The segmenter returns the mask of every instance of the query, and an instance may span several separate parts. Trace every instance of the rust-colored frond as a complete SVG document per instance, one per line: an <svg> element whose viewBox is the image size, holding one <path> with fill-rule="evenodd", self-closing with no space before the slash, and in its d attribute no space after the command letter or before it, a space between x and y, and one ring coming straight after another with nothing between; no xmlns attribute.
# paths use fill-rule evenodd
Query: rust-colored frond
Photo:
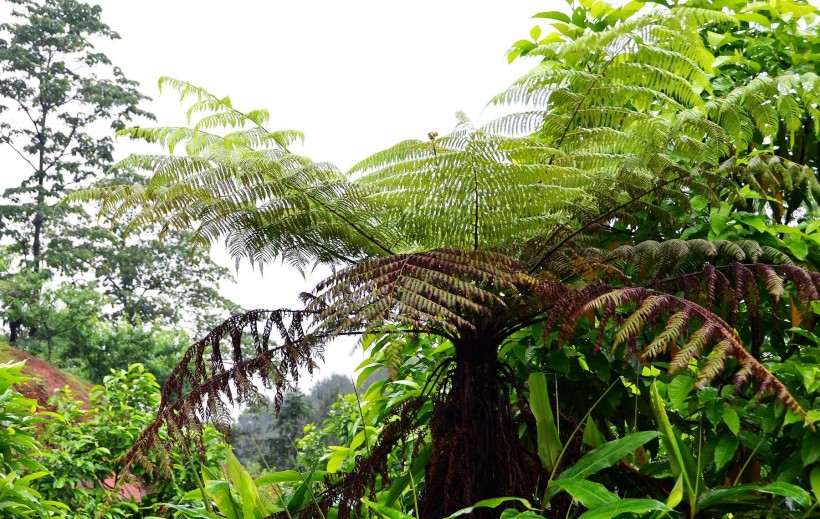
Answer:
<svg viewBox="0 0 820 519"><path fill-rule="evenodd" d="M756 318L760 313L761 295L769 300L772 312L777 313L779 303L785 294L788 287L793 287L802 311L808 312L810 303L820 299L820 274L789 264L774 265L759 263L750 264L736 262L726 265L706 265L702 270L681 275L653 283L647 286L669 294L681 293L686 298L713 312L720 313L726 311L723 315L731 323L736 323L742 307L750 318Z"/></svg>
<svg viewBox="0 0 820 519"><path fill-rule="evenodd" d="M598 326L605 328L614 320L617 327L615 343L624 343L636 348L643 362L668 354L671 358L669 370L671 374L687 369L691 360L702 356L712 347L699 374L699 387L708 384L722 372L727 357L735 358L741 367L734 378L738 388L756 381L758 394L769 392L786 406L803 416L805 412L780 381L746 350L732 327L714 313L687 299L642 288L590 287L568 302L570 307L562 313L558 340L565 342L570 339L577 321L592 310L598 313ZM619 323L613 308L635 308ZM669 315L660 331L656 332L659 322ZM747 298L749 292L740 288Z"/></svg>
<svg viewBox="0 0 820 519"><path fill-rule="evenodd" d="M308 307L317 312L317 318L323 322L324 333L332 334L367 329L388 322L397 322L421 331L454 335L465 331L476 332L476 321L491 319L493 315L508 310L508 304L522 297L522 289L528 285L535 290L543 283L523 273L523 266L515 260L501 254L483 250L467 251L448 249L439 249L427 252L397 255L363 261L337 273L321 283L315 291L319 294Z"/></svg>
<svg viewBox="0 0 820 519"><path fill-rule="evenodd" d="M278 413L283 401L285 392L298 382L299 371L304 369L312 373L322 355L321 343L306 336L305 324L313 318L306 312L287 310L255 310L228 319L187 350L163 387L161 401L156 419L142 433L125 458L126 465L136 460L154 469L147 455L150 450L157 452L159 469L166 474L169 470L166 440L161 437L161 429L166 428L169 441L192 440L198 444L201 424L207 422L222 422L227 413L226 404L253 402L259 397L254 380L275 389L274 403ZM243 337L252 337L253 345L243 344ZM271 338L274 331L278 336L278 341Z"/></svg>

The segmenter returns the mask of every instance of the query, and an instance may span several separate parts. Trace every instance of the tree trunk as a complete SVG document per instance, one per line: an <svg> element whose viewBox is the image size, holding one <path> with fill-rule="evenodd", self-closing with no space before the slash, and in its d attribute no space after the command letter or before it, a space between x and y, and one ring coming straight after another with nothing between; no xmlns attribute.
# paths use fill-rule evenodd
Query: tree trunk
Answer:
<svg viewBox="0 0 820 519"><path fill-rule="evenodd" d="M431 424L433 455L427 467L425 489L421 497L419 517L428 518L444 517L484 499L505 496L514 496L532 499L535 492L540 469L537 463L521 449L517 424L513 417L508 386L501 373L495 345L472 343L457 346L457 364L450 375L449 391L435 406ZM498 517L506 505L495 509L479 509L468 516L481 519Z"/></svg>
<svg viewBox="0 0 820 519"><path fill-rule="evenodd" d="M12 345L16 344L19 336L19 333L21 329L23 324L21 320L17 319L9 323L10 332L9 337L9 343Z"/></svg>

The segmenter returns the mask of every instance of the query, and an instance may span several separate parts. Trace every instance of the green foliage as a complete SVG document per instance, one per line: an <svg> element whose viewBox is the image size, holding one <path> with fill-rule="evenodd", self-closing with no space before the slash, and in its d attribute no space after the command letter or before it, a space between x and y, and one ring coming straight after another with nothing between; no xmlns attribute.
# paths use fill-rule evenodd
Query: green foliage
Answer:
<svg viewBox="0 0 820 519"><path fill-rule="evenodd" d="M164 145L170 155L132 156L119 166L152 172L148 185L103 187L70 196L73 201L100 201L102 215L128 219L130 229L162 224L165 230L194 227L202 245L225 239L233 256L263 262L281 256L302 267L317 261L342 266L306 297L305 311L253 311L228 320L190 348L170 376L159 416L138 439L128 459L140 459L157 446L162 425L179 441L185 429L199 430L201 418L221 419L220 398L248 402L258 396L251 381L258 375L276 389L275 407L280 411L285 387L298 380L298 368L312 369L330 337L363 333L370 356L360 377L384 369L389 378L339 402L322 428L313 427L299 444L309 477L286 488L272 510L278 517L355 516L366 507L386 517L444 517L468 508L472 517L609 517L620 514L711 515L733 510L762 514L772 510L811 514L819 453L816 429L816 319L820 289L816 241L818 81L812 66L817 38L815 9L796 1L759 4L694 2L653 7L634 2L621 7L587 0L571 4L572 13L540 13L558 31L516 44L511 56L535 56L540 65L493 100L510 113L479 128L462 117L453 134L403 142L360 162L348 176L289 152L295 132L269 132L266 111L240 112L230 102L184 82L162 79L184 98L193 98L189 128L129 129L124 134ZM792 56L770 56L751 40L773 34L794 43ZM241 349L242 334L253 337L255 352ZM328 472L322 485L312 478L313 470ZM322 447L333 436L341 444Z"/></svg>
<svg viewBox="0 0 820 519"><path fill-rule="evenodd" d="M35 436L37 425L45 421L45 413L36 413L36 401L24 397L11 387L26 382L27 378L19 373L25 363L0 364L0 421L3 425L0 433L0 517L18 518L27 517L47 517L58 516L68 508L64 504L46 499L36 490L37 480L49 474L47 469L33 458L40 453L41 444Z"/></svg>
<svg viewBox="0 0 820 519"><path fill-rule="evenodd" d="M59 418L48 421L39 437L48 448L42 450L40 463L50 471L36 483L36 487L45 497L69 505L72 514L63 517L85 518L90 517L141 517L148 512L145 507L157 502L169 501L196 487L187 458L190 454L178 449L172 452L175 469L173 478L167 479L139 469L134 469L130 475L122 471L119 459L153 418L160 400L159 387L154 377L137 363L124 370L113 371L103 379L103 384L92 388L87 403L81 401L68 389L61 390L50 400ZM209 428L205 435L206 457L201 461L207 466L213 466L224 458L221 435Z"/></svg>
<svg viewBox="0 0 820 519"><path fill-rule="evenodd" d="M20 185L4 191L0 205L0 231L5 239L0 264L0 304L11 343L98 382L113 368L120 369L142 360L164 381L176 359L171 351L184 336L166 330L184 329L195 334L211 328L216 320L241 309L218 294L215 286L231 277L202 251L191 256L189 232L169 233L161 244L153 228L125 237L119 226L108 230L95 227L85 209L55 204L76 187L88 186L101 177L113 160L112 136L99 133L100 123L108 123L117 131L136 118L153 118L138 106L146 98L105 55L92 48L97 39L115 39L119 36L101 21L101 8L76 1L8 0L12 15L0 27L0 145L9 147L20 158L16 166L29 173ZM145 181L124 170L105 185ZM166 289L175 287L173 297Z"/></svg>
<svg viewBox="0 0 820 519"><path fill-rule="evenodd" d="M7 190L3 196L13 204L3 207L3 230L5 235L14 239L19 252L30 256L31 268L36 271L41 267L45 231L52 216L49 206L65 194L69 185L100 174L103 167L112 162L112 139L94 137L89 128L99 122L110 122L113 128L121 128L135 116L149 116L137 106L145 97L136 90L137 84L124 76L119 68L113 66L105 55L93 50L92 39L97 38L115 39L119 36L100 20L101 9L76 1L50 1L42 3L26 0L13 0L12 19L0 26L0 104L0 142L12 148L21 158L31 176L18 187ZM12 122L18 117L28 122L24 125Z"/></svg>
<svg viewBox="0 0 820 519"><path fill-rule="evenodd" d="M229 251L237 259L246 257L255 263L266 263L281 254L297 266L315 258L329 263L370 253L390 252L382 242L384 234L368 214L372 207L362 202L362 193L331 165L318 163L291 153L287 147L302 136L296 131L268 131L264 126L268 117L266 111L256 110L246 113L235 110L228 98L219 98L191 84L163 77L159 86L174 89L183 100L191 97L196 99L188 112L189 118L195 118L191 128L135 128L121 131L122 135L158 143L171 151L183 142L186 156L134 156L120 163L119 167L144 170L154 173L148 185L127 185L94 189L71 195L68 200L78 201L105 198L103 212L120 218L144 201L154 200L130 221L129 228L140 228L160 221L163 231L171 229L194 229L195 241L203 246L226 238ZM212 134L210 130L225 130L224 135Z"/></svg>

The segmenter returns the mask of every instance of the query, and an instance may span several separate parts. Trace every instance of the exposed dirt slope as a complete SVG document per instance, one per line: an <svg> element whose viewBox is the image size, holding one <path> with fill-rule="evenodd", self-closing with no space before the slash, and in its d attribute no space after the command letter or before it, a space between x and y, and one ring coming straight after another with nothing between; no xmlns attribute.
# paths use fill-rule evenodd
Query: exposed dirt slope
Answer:
<svg viewBox="0 0 820 519"><path fill-rule="evenodd" d="M87 401L91 384L73 375L66 373L31 355L6 344L0 342L0 363L26 361L21 373L32 378L16 389L21 393L29 398L36 399L40 405L46 406L49 398L53 395L55 390L67 386L78 394L79 399Z"/></svg>

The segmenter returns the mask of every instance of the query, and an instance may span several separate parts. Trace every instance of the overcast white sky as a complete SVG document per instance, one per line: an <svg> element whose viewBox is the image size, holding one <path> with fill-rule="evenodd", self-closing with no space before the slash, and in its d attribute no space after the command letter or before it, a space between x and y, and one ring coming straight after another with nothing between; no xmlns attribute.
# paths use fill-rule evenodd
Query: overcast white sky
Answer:
<svg viewBox="0 0 820 519"><path fill-rule="evenodd" d="M332 162L344 170L368 155L407 138L425 138L429 131L447 132L453 128L457 109L478 120L487 100L529 69L530 63L507 64L505 52L514 41L525 37L536 22L529 18L538 11L566 10L562 0L437 0L300 0L281 1L141 0L137 2L102 0L103 18L123 39L99 46L128 77L142 83L143 92L155 99L145 106L156 114L159 126L184 123L184 111L170 95L159 98L155 81L164 74L202 85L217 95L229 95L237 109L267 108L271 114L270 128L303 130L307 138L302 152L316 160ZM269 265L263 278L246 266L240 267L236 285L223 286L224 294L248 308L296 307L298 293L315 285L319 277L306 281L288 267ZM328 349L328 364L318 379L332 372L350 373L362 356L351 357L351 344ZM2 152L0 163L8 173L12 157ZM11 175L0 176L0 188L9 187ZM219 262L229 264L221 249L213 251ZM119 142L118 153L123 156L130 148Z"/></svg>

